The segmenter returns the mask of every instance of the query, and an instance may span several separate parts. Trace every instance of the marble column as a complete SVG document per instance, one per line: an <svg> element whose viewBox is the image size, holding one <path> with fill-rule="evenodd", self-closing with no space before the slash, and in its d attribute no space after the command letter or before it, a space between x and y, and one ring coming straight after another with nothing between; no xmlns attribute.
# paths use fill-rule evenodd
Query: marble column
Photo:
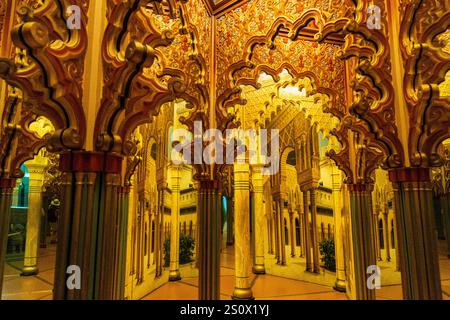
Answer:
<svg viewBox="0 0 450 320"><path fill-rule="evenodd" d="M280 265L281 259L280 243L279 236L279 225L280 225L279 221L278 206L274 200L273 202L274 209L273 216L273 224L275 243L275 255L276 263Z"/></svg>
<svg viewBox="0 0 450 320"><path fill-rule="evenodd" d="M220 229L222 194L222 187L220 182L216 180L200 180L199 184L198 199L198 216L199 260L199 300L220 300Z"/></svg>
<svg viewBox="0 0 450 320"><path fill-rule="evenodd" d="M304 257L305 253L305 238L304 225L303 227L304 221L304 214L301 208L299 207L299 219L300 237L300 257Z"/></svg>
<svg viewBox="0 0 450 320"><path fill-rule="evenodd" d="M40 157L36 156L34 159L26 164L29 171L29 183L28 206L25 247L24 260L24 264L21 275L24 276L29 276L38 274L37 257L38 259L38 251L40 239L40 230L42 210L42 188L44 181L44 170L46 166L46 161L42 161L42 163L38 163Z"/></svg>
<svg viewBox="0 0 450 320"><path fill-rule="evenodd" d="M379 232L378 221L378 211L376 208L374 211L373 209L372 220L372 224L374 240L374 244L375 248L376 256L377 261L382 261L381 249L380 244Z"/></svg>
<svg viewBox="0 0 450 320"><path fill-rule="evenodd" d="M119 205L119 195L121 179L122 157L113 153L85 152L81 151L64 153L60 155L60 169L62 173L62 185L63 191L61 216L59 220L58 239L54 285L54 300L61 300L90 299L101 300L120 299L117 277L120 272L120 239L119 224L123 222ZM66 282L75 274L80 275L80 287L70 288ZM75 266L75 270L67 269Z"/></svg>
<svg viewBox="0 0 450 320"><path fill-rule="evenodd" d="M280 263L282 266L286 265L286 236L285 232L284 215L284 203L283 199L279 198L277 202L277 207L279 219L279 230L280 238L279 236L280 248L281 261Z"/></svg>
<svg viewBox="0 0 450 320"><path fill-rule="evenodd" d="M255 244L255 254L253 270L254 274L265 274L265 268L264 245L264 237L265 205L263 201L264 196L263 191L263 178L261 172L262 166L253 165L252 168L252 180L254 196L254 200L255 226L254 230Z"/></svg>
<svg viewBox="0 0 450 320"><path fill-rule="evenodd" d="M384 221L384 241L386 256L386 261L390 261L391 260L390 251L390 236L389 229L388 212L387 207L383 213Z"/></svg>
<svg viewBox="0 0 450 320"><path fill-rule="evenodd" d="M129 186L119 188L119 216L118 225L119 229L118 244L118 252L119 250L118 259L119 259L118 266L119 271L117 275L117 298L121 300L125 295L126 269L127 243L128 221L129 208L130 196L130 186Z"/></svg>
<svg viewBox="0 0 450 320"><path fill-rule="evenodd" d="M171 215L171 220L170 249L170 260L169 281L177 281L181 279L179 268L179 255L180 229L179 225L180 203L180 189L181 171L179 166L174 165L170 168L171 172L171 188L172 192Z"/></svg>
<svg viewBox="0 0 450 320"><path fill-rule="evenodd" d="M233 245L234 241L234 230L233 219L234 221L233 212L233 208L234 206L232 197L228 197L227 200L227 245L229 246Z"/></svg>
<svg viewBox="0 0 450 320"><path fill-rule="evenodd" d="M311 241L313 252L313 272L315 273L320 273L319 248L317 230L317 212L316 195L317 189L314 188L310 189L311 212L312 237L312 241Z"/></svg>
<svg viewBox="0 0 450 320"><path fill-rule="evenodd" d="M268 253L270 254L274 254L273 245L273 239L272 216L271 218L272 214L271 212L270 215L267 219L268 240Z"/></svg>
<svg viewBox="0 0 450 320"><path fill-rule="evenodd" d="M291 257L295 257L295 235L295 228L294 221L295 223L294 217L294 213L292 210L290 213L289 211L290 229L290 235L291 253Z"/></svg>
<svg viewBox="0 0 450 320"><path fill-rule="evenodd" d="M447 256L450 260L450 192L445 193L447 194L442 195L441 201L443 210L443 216L445 231L445 235L447 246ZM448 183L450 184L450 180Z"/></svg>
<svg viewBox="0 0 450 320"><path fill-rule="evenodd" d="M341 180L342 175L335 166L333 166L332 181L332 189L333 193L332 195L334 206L333 217L334 215L334 230L335 228L334 237L335 254L336 268L336 279L334 289L340 292L346 292L346 281L345 256L344 250L343 217L343 194L341 191L342 186L341 184L342 178Z"/></svg>
<svg viewBox="0 0 450 320"><path fill-rule="evenodd" d="M311 235L309 221L309 213L308 206L309 208L308 199L308 191L306 190L302 190L303 195L304 213L304 219L303 221L305 238L304 247L306 259L306 271L312 272L313 270L313 264L311 258Z"/></svg>
<svg viewBox="0 0 450 320"><path fill-rule="evenodd" d="M10 211L12 200L13 190L16 184L16 180L7 178L0 178L0 299L1 299L4 271L5 259L7 248L8 237L10 225Z"/></svg>
<svg viewBox="0 0 450 320"><path fill-rule="evenodd" d="M396 266L396 271L400 271L400 258L398 240L398 232L396 215L395 211L394 211L394 234L395 248ZM394 210L395 210L395 206L394 204Z"/></svg>
<svg viewBox="0 0 450 320"><path fill-rule="evenodd" d="M158 188L158 213L156 217L155 216L156 222L156 230L157 228L155 246L156 246L155 253L156 266L155 267L155 277L160 277L162 274L164 263L164 230L165 230L164 225L164 216L165 206L164 201L165 191L165 187L163 184L159 184L157 188Z"/></svg>
<svg viewBox="0 0 450 320"><path fill-rule="evenodd" d="M232 298L235 299L245 299L243 300L253 299L253 295L251 287L249 271L250 263L250 224L249 171L249 165L246 163L234 163L234 191L235 207L234 211L235 215L235 286Z"/></svg>
<svg viewBox="0 0 450 320"><path fill-rule="evenodd" d="M355 277L355 296L357 300L375 300L375 290L367 287L367 268L372 265L376 265L375 249L373 239L371 221L372 210L370 198L371 196L371 186L364 184L349 184L348 187L350 193L352 241L355 267L354 269Z"/></svg>
<svg viewBox="0 0 450 320"><path fill-rule="evenodd" d="M395 203L398 234L398 248L400 256L400 266L404 299L413 300L440 300L442 297L437 246L437 238L435 233L433 213L434 209L432 187L430 179L430 170L426 168L400 168L389 172L389 178L393 184Z"/></svg>

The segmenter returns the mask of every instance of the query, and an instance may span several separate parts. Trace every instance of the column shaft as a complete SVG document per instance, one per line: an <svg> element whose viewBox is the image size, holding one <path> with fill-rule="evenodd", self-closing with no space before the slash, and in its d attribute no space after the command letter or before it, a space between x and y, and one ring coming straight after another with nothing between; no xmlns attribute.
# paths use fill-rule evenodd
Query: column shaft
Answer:
<svg viewBox="0 0 450 320"><path fill-rule="evenodd" d="M233 207L234 207L232 198L230 197L228 198L227 199L227 245L233 245L234 241L234 232L233 219L234 221L233 214Z"/></svg>
<svg viewBox="0 0 450 320"><path fill-rule="evenodd" d="M63 173L63 208L59 223L54 289L54 299L118 299L119 286L117 277L120 273L120 252L119 242L124 240L120 238L119 225L123 220L119 208L120 174L122 158L116 155L110 154L83 152L73 152L60 155L60 168ZM80 277L80 287L77 286L77 281L72 281ZM67 283L73 283L70 288Z"/></svg>
<svg viewBox="0 0 450 320"><path fill-rule="evenodd" d="M261 166L254 166L252 172L252 180L254 195L254 203L255 225L254 229L255 245L255 254L253 270L254 274L264 274L265 272L264 242L264 232L265 210L265 205L263 201L264 196L263 191L263 178L261 174Z"/></svg>
<svg viewBox="0 0 450 320"><path fill-rule="evenodd" d="M198 216L199 250L199 300L220 300L220 239L221 199L222 195L220 182L213 180L201 180L198 195Z"/></svg>
<svg viewBox="0 0 450 320"><path fill-rule="evenodd" d="M343 215L343 197L341 181L341 172L336 171L336 167L333 167L333 172L332 176L333 182L333 194L332 194L334 206L334 210L333 214L334 218L334 240L335 252L336 274L336 280L335 284L334 289L341 292L346 292L346 271L345 266L344 237L343 226L344 222Z"/></svg>
<svg viewBox="0 0 450 320"><path fill-rule="evenodd" d="M317 217L316 194L316 188L315 190L314 188L310 190L311 208L311 215L312 235L312 239L311 244L312 242L313 256L313 271L314 273L318 273L320 272L319 249L318 243L317 226L317 221L316 223Z"/></svg>
<svg viewBox="0 0 450 320"><path fill-rule="evenodd" d="M303 193L304 213L304 218L303 222L304 226L305 241L304 243L306 259L306 271L313 271L313 266L311 258L311 234L309 224L309 220L308 199L308 191L304 189Z"/></svg>
<svg viewBox="0 0 450 320"><path fill-rule="evenodd" d="M279 218L279 231L280 235L279 239L280 245L281 261L281 265L286 265L286 238L284 223L283 201L284 200L280 199L277 202L277 207Z"/></svg>
<svg viewBox="0 0 450 320"><path fill-rule="evenodd" d="M433 300L442 299L437 247L437 240L434 226L432 189L429 168L403 168L388 172L394 188L394 193L398 234L398 248L400 256L400 267L402 278L403 293L404 299L413 300L431 299Z"/></svg>
<svg viewBox="0 0 450 320"><path fill-rule="evenodd" d="M290 234L291 252L291 257L295 257L295 235L294 216L294 212L290 212L289 214L290 220Z"/></svg>
<svg viewBox="0 0 450 320"><path fill-rule="evenodd" d="M253 299L253 294L251 288L249 269L251 261L250 260L250 214L249 181L249 165L245 163L236 163L234 166L234 175L235 223L235 287L233 293L233 299Z"/></svg>
<svg viewBox="0 0 450 320"><path fill-rule="evenodd" d="M38 272L37 260L40 236L40 228L42 212L42 187L44 178L43 177L45 166L46 165L34 163L26 163L30 174L29 186L28 205L25 251L24 260L24 266L21 274L24 276L36 275Z"/></svg>
<svg viewBox="0 0 450 320"><path fill-rule="evenodd" d="M386 211L384 214L384 240L386 256L386 260L389 261L391 260L390 251L390 238L388 218L388 214Z"/></svg>
<svg viewBox="0 0 450 320"><path fill-rule="evenodd" d="M10 179L0 178L0 299L1 299L4 271L5 259L7 247L8 237L10 225L10 209L11 207L13 190L15 186L15 179Z"/></svg>
<svg viewBox="0 0 450 320"><path fill-rule="evenodd" d="M171 221L170 250L170 260L169 281L176 281L181 279L179 268L179 255L180 229L179 225L180 203L180 186L181 172L179 166L172 166L171 169L171 180L172 184L171 187L172 193L171 216Z"/></svg>
<svg viewBox="0 0 450 320"><path fill-rule="evenodd" d="M351 211L352 235L353 248L355 268L354 267L355 275L356 299L361 300L371 300L375 299L375 289L369 289L367 285L367 268L372 265L376 265L375 250L373 242L372 228L370 222L372 213L371 200L370 202L371 193L368 189L369 186L365 184L354 184L352 185L348 185L350 193Z"/></svg>
<svg viewBox="0 0 450 320"><path fill-rule="evenodd" d="M280 224L279 221L278 206L274 201L275 205L275 210L273 214L274 215L273 224L275 240L275 258L277 262L275 263L279 264L281 261L280 243L279 234L279 226Z"/></svg>

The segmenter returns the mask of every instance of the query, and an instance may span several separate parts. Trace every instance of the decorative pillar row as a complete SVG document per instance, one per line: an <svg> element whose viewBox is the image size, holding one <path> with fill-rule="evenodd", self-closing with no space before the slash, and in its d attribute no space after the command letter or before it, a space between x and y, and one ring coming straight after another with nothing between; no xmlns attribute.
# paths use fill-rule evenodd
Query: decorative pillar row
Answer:
<svg viewBox="0 0 450 320"><path fill-rule="evenodd" d="M246 163L236 163L234 166L234 175L235 223L235 287L233 293L233 299L253 299L253 294L251 288L250 277L249 273L250 261L250 208L249 185L249 165Z"/></svg>
<svg viewBox="0 0 450 320"><path fill-rule="evenodd" d="M7 249L7 245L10 223L10 216L12 200L13 190L16 184L16 180L8 178L0 178L0 297L1 299L4 272L5 258Z"/></svg>
<svg viewBox="0 0 450 320"><path fill-rule="evenodd" d="M357 300L375 300L375 290L367 287L367 268L372 265L376 265L376 261L371 222L372 208L370 200L373 186L361 183L362 184L349 184L348 187L350 194L351 212L352 234L353 249L355 265L355 295Z"/></svg>
<svg viewBox="0 0 450 320"><path fill-rule="evenodd" d="M119 223L123 223L122 213L119 207L119 195L121 180L122 157L118 155L92 152L69 152L60 155L60 168L62 172L63 186L62 212L59 222L54 288L54 300L95 299L104 299L108 300L120 298L119 281L121 277L120 255L121 251L119 243L126 240L121 239ZM69 287L66 280L73 275L77 275L78 271L81 279L80 287Z"/></svg>
<svg viewBox="0 0 450 320"><path fill-rule="evenodd" d="M432 187L430 179L430 170L426 168L401 168L389 172L389 178L393 184L398 235L398 241L397 245L400 256L400 269L402 277L403 298L410 300L438 300L442 299L437 247L437 238L435 232L433 216L433 200Z"/></svg>
<svg viewBox="0 0 450 320"><path fill-rule="evenodd" d="M313 270L313 266L311 258L311 234L309 226L309 217L308 210L309 212L308 195L308 191L306 190L302 190L303 196L304 212L303 219L304 217L303 223L305 238L304 247L306 259L306 271L310 271L311 272Z"/></svg>
<svg viewBox="0 0 450 320"><path fill-rule="evenodd" d="M199 300L220 300L220 230L222 186L220 182L216 180L200 180L198 195L198 221L199 255L198 259L199 271Z"/></svg>
<svg viewBox="0 0 450 320"><path fill-rule="evenodd" d="M171 188L172 192L171 215L171 220L170 249L170 260L169 281L177 281L181 279L179 268L179 248L180 236L179 238L180 230L179 222L180 206L180 189L181 171L179 166L174 165L170 168L171 170Z"/></svg>
<svg viewBox="0 0 450 320"><path fill-rule="evenodd" d="M253 270L254 274L265 274L265 268L264 245L264 231L265 209L264 199L263 178L261 172L262 166L253 165L252 174L252 180L254 196L254 200L255 224L254 232L255 240L255 254Z"/></svg>
<svg viewBox="0 0 450 320"><path fill-rule="evenodd" d="M34 160L27 163L27 167L29 171L29 184L28 207L26 233L26 238L24 260L24 266L21 275L25 276L29 276L38 274L37 258L40 239L40 229L42 210L42 188L44 181L44 170L46 166L46 162L40 163L35 162L41 157L36 156Z"/></svg>

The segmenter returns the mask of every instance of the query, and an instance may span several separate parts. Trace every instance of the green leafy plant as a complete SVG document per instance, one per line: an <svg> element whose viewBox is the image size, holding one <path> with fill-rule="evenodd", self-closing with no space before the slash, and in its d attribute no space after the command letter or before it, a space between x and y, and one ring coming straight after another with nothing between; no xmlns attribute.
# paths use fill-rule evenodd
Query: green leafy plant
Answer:
<svg viewBox="0 0 450 320"><path fill-rule="evenodd" d="M320 255L321 253L324 268L331 271L336 271L335 254L334 240L332 239L325 239L319 243Z"/></svg>
<svg viewBox="0 0 450 320"><path fill-rule="evenodd" d="M182 264L190 263L193 259L195 244L194 238L189 235L180 234L179 253L179 263ZM165 267L168 267L170 262L170 239L166 239L164 243L164 250L165 254L164 258L165 262Z"/></svg>

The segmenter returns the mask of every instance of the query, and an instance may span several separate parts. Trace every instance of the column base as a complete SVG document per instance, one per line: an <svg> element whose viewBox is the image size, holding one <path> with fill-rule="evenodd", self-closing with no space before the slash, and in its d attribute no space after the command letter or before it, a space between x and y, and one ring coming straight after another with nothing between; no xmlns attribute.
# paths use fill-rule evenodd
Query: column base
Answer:
<svg viewBox="0 0 450 320"><path fill-rule="evenodd" d="M235 300L254 300L255 298L253 296L252 290L249 288L243 289L245 288L235 288L233 292L232 299Z"/></svg>
<svg viewBox="0 0 450 320"><path fill-rule="evenodd" d="M256 274L263 274L267 273L265 271L265 266L263 265L256 265L254 266L253 267L253 273Z"/></svg>
<svg viewBox="0 0 450 320"><path fill-rule="evenodd" d="M339 292L346 292L346 284L345 280L338 279L337 278L334 286L333 289Z"/></svg>
<svg viewBox="0 0 450 320"><path fill-rule="evenodd" d="M40 272L39 271L37 266L24 266L20 275L23 276L31 276L36 275Z"/></svg>
<svg viewBox="0 0 450 320"><path fill-rule="evenodd" d="M169 274L169 281L176 281L181 280L181 276L179 270L174 270L176 271L170 271Z"/></svg>

